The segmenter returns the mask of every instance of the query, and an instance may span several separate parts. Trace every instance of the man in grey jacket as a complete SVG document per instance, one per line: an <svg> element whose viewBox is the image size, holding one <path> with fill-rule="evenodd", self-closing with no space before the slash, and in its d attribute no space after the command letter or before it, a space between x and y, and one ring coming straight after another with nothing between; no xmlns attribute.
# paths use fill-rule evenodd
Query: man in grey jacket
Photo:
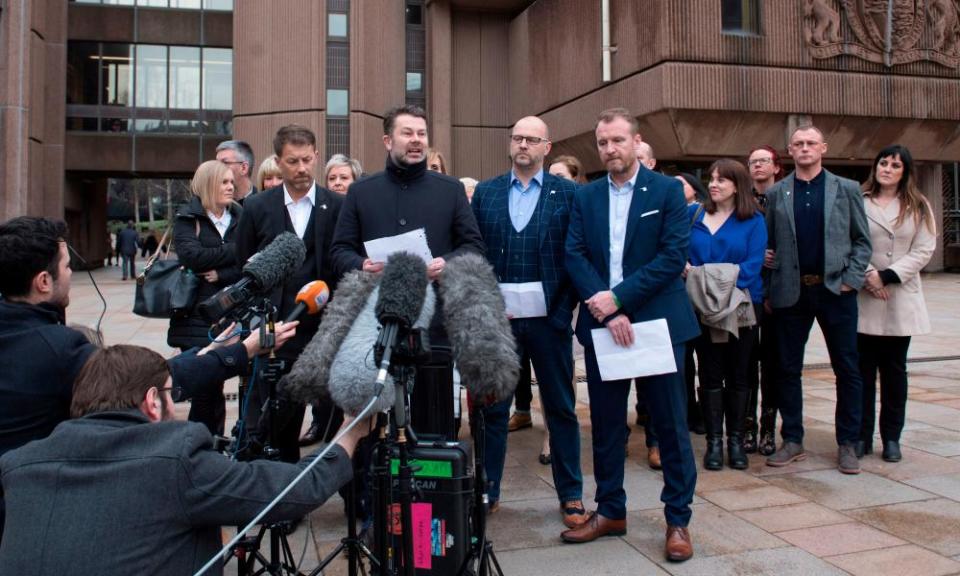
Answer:
<svg viewBox="0 0 960 576"><path fill-rule="evenodd" d="M837 393L836 432L839 471L848 474L858 474L860 469L855 450L862 414L862 383L859 371L856 334L858 315L856 292L863 286L865 271L871 255L871 243L861 192L856 182L836 176L823 168L821 159L828 148L822 132L813 125L803 125L793 131L788 149L796 164L795 171L768 190L766 216L769 243L764 265L771 270L766 296L776 315L780 367L778 377L783 445L766 461L769 466L785 466L806 457L803 446L801 375L805 346L815 318L824 334L836 380Z"/></svg>
<svg viewBox="0 0 960 576"><path fill-rule="evenodd" d="M78 376L71 405L72 420L61 423L51 435L0 457L0 471L7 503L6 535L0 547L0 574L193 574L221 549L221 525L239 525L251 519L312 461L310 456L295 464L268 461L240 462L231 460L212 450L212 436L202 423L172 421L175 393L166 361L159 355L143 347L121 345L95 351ZM361 422L265 517L264 522L297 519L320 505L353 475L350 459L357 442L368 430L367 422ZM222 574L222 565L218 563L208 574Z"/></svg>

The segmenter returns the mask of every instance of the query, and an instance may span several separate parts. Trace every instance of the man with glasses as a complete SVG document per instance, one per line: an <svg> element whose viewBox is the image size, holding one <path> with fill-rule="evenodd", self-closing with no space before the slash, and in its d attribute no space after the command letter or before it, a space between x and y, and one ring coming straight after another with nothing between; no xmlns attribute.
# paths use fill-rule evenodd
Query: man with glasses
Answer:
<svg viewBox="0 0 960 576"><path fill-rule="evenodd" d="M305 244L306 256L300 268L270 295L282 318L287 317L295 307L295 298L301 287L314 280L323 280L333 290L339 277L333 270L330 252L334 229L341 207L342 197L320 186L315 179L318 158L315 135L308 127L292 124L279 129L272 142L283 184L248 198L237 227L236 238L237 259L241 266L252 256L264 248L283 232L294 232ZM283 402L275 427L275 448L279 449L281 461L290 462L299 461L299 439L305 408L302 403ZM261 443L268 437L269 421L260 418L268 393L268 384L260 377L247 405L246 421L257 443ZM302 316L297 333L284 349L277 352L277 357L285 361L287 371L317 331L320 320L319 315ZM327 415L324 421L337 417L330 403L324 402L321 411Z"/></svg>
<svg viewBox="0 0 960 576"><path fill-rule="evenodd" d="M254 154L252 148L247 142L239 140L229 140L220 143L216 149L216 159L228 165L234 173L235 181L235 200L242 205L246 197L257 193L257 189L252 179L252 170L255 165Z"/></svg>
<svg viewBox="0 0 960 576"><path fill-rule="evenodd" d="M862 382L858 364L857 337L858 306L856 293L864 284L865 272L873 251L861 191L856 182L836 176L823 168L822 159L828 148L821 131L811 124L795 128L790 138L788 149L795 162L796 170L767 191L766 219L768 231L768 246L764 264L770 271L767 296L776 316L776 333L780 364L778 375L782 446L766 460L769 466L782 467L807 458L803 447L802 402L802 373L805 345L814 320L818 322L822 330L836 378L836 438L838 445L838 469L845 474L859 474L860 468L854 447L860 436Z"/></svg>
<svg viewBox="0 0 960 576"><path fill-rule="evenodd" d="M48 438L34 442L0 457L0 467L8 507L7 534L0 551L2 574L192 574L217 554L222 544L221 525L240 525L256 515L314 459L309 456L297 464L263 461L247 463L230 460L212 449L212 436L203 424L173 420L174 389L167 364L159 354L139 346L119 345L95 351L78 375L70 407L71 419L60 424ZM353 475L349 456L370 427L367 422L359 422L264 519L265 523L298 518L320 505ZM222 563L217 563L208 574L222 574Z"/></svg>
<svg viewBox="0 0 960 576"><path fill-rule="evenodd" d="M540 309L507 309L520 356L528 355L535 371L546 424L550 434L550 450L554 483L565 525L571 529L583 522L586 513L582 503L582 479L580 465L579 424L575 410L571 321L576 298L564 265L566 235L576 186L573 182L544 173L544 159L551 149L547 125L537 117L524 117L513 126L509 147L512 168L510 172L478 184L471 204L487 249L487 256L505 293L518 293L521 288L532 289L543 304ZM486 408L485 468L490 485L487 491L492 512L499 507L500 488L507 446L508 418L512 397Z"/></svg>

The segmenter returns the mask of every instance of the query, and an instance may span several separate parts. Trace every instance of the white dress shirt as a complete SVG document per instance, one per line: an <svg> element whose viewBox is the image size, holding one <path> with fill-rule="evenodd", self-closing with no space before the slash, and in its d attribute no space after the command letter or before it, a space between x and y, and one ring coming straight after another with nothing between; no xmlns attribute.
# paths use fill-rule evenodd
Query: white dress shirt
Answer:
<svg viewBox="0 0 960 576"><path fill-rule="evenodd" d="M225 208L221 217L217 218L213 212L207 210L207 215L220 235L222 239L224 238L227 230L232 220L231 212Z"/></svg>
<svg viewBox="0 0 960 576"><path fill-rule="evenodd" d="M316 183L313 182L308 193L298 201L294 201L287 189L285 184L283 184L284 196L284 201L294 229L298 237L302 240L308 226L311 213L315 204L316 187Z"/></svg>
<svg viewBox="0 0 960 576"><path fill-rule="evenodd" d="M623 256L629 211L634 191L634 187L639 171L639 165L637 165L634 174L622 187L618 187L608 175L609 193L610 272L609 285L611 289L623 281Z"/></svg>

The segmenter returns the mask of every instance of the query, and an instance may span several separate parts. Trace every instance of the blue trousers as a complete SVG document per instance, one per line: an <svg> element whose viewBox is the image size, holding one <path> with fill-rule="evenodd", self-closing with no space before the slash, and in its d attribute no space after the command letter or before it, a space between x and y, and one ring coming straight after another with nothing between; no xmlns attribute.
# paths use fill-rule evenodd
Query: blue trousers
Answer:
<svg viewBox="0 0 960 576"><path fill-rule="evenodd" d="M544 318L511 319L511 325L517 343L519 356L528 355L533 365L549 432L553 479L560 503L582 499L582 477L580 465L580 431L575 409L575 390L573 384L573 368L572 335L569 329L557 330ZM499 500L501 483L506 452L509 414L512 397L483 409L486 426L484 436L485 446L484 467L489 485L487 492L491 502Z"/></svg>
<svg viewBox="0 0 960 576"><path fill-rule="evenodd" d="M661 500L665 506L665 516L668 525L684 527L688 525L692 514L690 506L694 495L697 473L687 425L685 384L683 375L685 343L672 346L678 371L672 374L652 376L639 379L644 389L645 401L652 427L656 432L659 443L664 480ZM626 515L626 494L623 487L624 473L624 446L626 430L626 410L631 380L601 381L595 351L591 345L585 348L585 353L591 414L594 473L597 484L596 500L599 514L612 519L623 519Z"/></svg>
<svg viewBox="0 0 960 576"><path fill-rule="evenodd" d="M857 342L858 309L856 291L851 291L836 295L822 285L802 287L799 299L793 306L776 309L776 328L780 360L779 373L779 408L782 419L781 435L784 441L802 443L804 434L802 422L802 384L801 377L805 347L814 319L818 322L824 335L832 367L836 377L836 439L839 445L857 442L860 438L862 411L862 382L858 359Z"/></svg>

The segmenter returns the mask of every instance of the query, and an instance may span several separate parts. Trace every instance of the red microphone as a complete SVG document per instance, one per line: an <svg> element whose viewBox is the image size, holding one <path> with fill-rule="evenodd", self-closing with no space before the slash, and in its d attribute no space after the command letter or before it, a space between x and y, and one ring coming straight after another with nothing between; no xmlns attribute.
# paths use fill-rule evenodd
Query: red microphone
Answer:
<svg viewBox="0 0 960 576"><path fill-rule="evenodd" d="M326 304L329 300L330 296L329 288L325 282L321 280L316 280L308 283L301 288L297 294L295 299L296 305L284 322L291 322L295 320L305 311L310 315L317 314Z"/></svg>

